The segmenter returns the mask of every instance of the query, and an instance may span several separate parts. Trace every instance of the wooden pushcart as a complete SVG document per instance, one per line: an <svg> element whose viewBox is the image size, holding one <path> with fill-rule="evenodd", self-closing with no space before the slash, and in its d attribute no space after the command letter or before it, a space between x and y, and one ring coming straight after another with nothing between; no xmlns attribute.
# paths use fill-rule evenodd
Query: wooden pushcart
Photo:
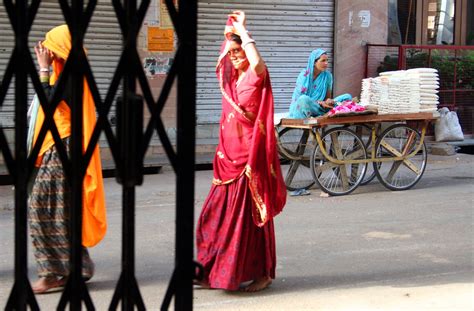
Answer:
<svg viewBox="0 0 474 311"><path fill-rule="evenodd" d="M414 186L421 178L425 169L427 160L427 151L424 141L426 130L429 123L436 119L432 113L412 113L408 114L394 114L380 115L374 114L338 117L330 118L324 117L305 119L282 119L276 127L278 149L282 159L282 168L288 190L307 189L317 182L321 189L331 195L342 195L350 193L360 185L370 182L376 176L385 187L392 190L405 190ZM384 129L387 123L396 123Z"/></svg>

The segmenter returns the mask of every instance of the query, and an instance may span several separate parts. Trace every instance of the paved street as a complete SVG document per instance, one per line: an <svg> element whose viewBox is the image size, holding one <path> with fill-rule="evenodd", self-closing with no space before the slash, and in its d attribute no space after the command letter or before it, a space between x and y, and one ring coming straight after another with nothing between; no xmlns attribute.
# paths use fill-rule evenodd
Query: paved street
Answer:
<svg viewBox="0 0 474 311"><path fill-rule="evenodd" d="M230 293L219 290L195 290L194 306L196 310L474 310L473 232L474 156L459 154L454 156L431 156L424 176L414 189L402 192L391 192L375 181L366 186L361 186L351 195L340 197L320 197L319 189L311 189L311 196L289 197L285 210L276 219L277 249L277 278L269 289L258 293ZM146 307L151 310L159 310L174 264L174 173L165 169L160 175L147 175L144 185L137 190L137 210L136 273ZM97 310L107 310L120 270L121 248L121 191L114 178L105 179L108 210L109 230L105 240L97 247L90 250L96 265L96 275L89 284L89 289ZM12 285L13 265L13 218L11 186L2 186L0 192L0 308L4 307ZM210 186L212 171L198 171L196 175L196 218ZM60 295L56 293L37 297L42 310L52 310L57 305ZM29 262L31 280L36 279L34 262L30 251Z"/></svg>

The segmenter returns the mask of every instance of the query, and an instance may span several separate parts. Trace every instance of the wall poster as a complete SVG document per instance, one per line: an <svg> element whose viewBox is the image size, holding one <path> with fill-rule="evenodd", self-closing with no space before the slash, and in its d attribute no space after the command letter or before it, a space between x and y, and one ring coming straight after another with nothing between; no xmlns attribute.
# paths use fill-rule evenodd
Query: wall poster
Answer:
<svg viewBox="0 0 474 311"><path fill-rule="evenodd" d="M174 29L164 29L160 27L154 26L148 26L148 51L153 52L174 52Z"/></svg>

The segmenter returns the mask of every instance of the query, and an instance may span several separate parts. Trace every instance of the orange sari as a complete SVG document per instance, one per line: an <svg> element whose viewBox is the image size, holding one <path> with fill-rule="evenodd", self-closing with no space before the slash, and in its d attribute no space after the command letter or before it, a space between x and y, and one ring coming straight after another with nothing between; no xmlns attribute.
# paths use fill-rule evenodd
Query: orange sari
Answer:
<svg viewBox="0 0 474 311"><path fill-rule="evenodd" d="M101 163L99 149L97 144L94 150L93 154L85 175L83 183L83 197L82 242L83 246L88 247L94 246L102 240L105 235L107 228L106 214ZM54 28L46 34L46 39L42 44L56 55L56 56L66 60L69 54L71 47L71 37L67 25L63 25ZM86 150L96 123L95 105L88 84L84 78L83 103L83 153ZM53 118L58 129L61 139L71 136L71 112L69 106L62 100L56 108ZM40 150L36 163L38 166L41 162L43 154L55 144L51 134L48 130ZM63 69L63 63L53 59L52 67L53 73L50 79L50 84L54 85ZM35 144L44 120L44 111L39 106L35 127L33 143Z"/></svg>

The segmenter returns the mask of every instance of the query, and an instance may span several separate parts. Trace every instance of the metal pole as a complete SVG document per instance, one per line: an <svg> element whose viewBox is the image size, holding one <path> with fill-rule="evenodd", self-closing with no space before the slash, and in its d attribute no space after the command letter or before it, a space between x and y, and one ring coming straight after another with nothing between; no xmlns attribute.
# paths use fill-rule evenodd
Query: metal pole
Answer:
<svg viewBox="0 0 474 311"><path fill-rule="evenodd" d="M27 302L27 266L27 192L26 187L27 183L26 158L27 160L26 147L27 126L26 121L27 93L27 70L25 62L22 60L28 52L27 33L26 29L27 21L27 0L20 0L16 2L17 33L15 37L16 41L17 56L15 59L16 74L15 79L15 130L15 169L16 171L15 182L15 282L16 294L15 309L22 310L26 310Z"/></svg>
<svg viewBox="0 0 474 311"><path fill-rule="evenodd" d="M193 252L194 220L194 191L195 133L196 111L195 97L196 93L196 49L197 27L197 1L187 0L181 0L179 8L179 34L182 51L182 56L179 60L178 75L178 96L177 101L178 111L177 122L178 126L177 143L177 155L178 159L176 197L177 204L176 221L176 249L177 283L175 301L175 310L192 310L193 304L193 293L192 280L194 275Z"/></svg>
<svg viewBox="0 0 474 311"><path fill-rule="evenodd" d="M68 61L74 61L68 85L71 96L71 163L73 164L71 170L72 174L71 189L71 215L70 219L71 223L71 269L69 278L71 282L69 289L72 291L71 295L70 306L71 310L81 310L81 303L85 288L81 286L83 281L82 278L82 223L83 189L83 179L82 172L87 171L83 169L84 163L82 154L83 146L83 74L80 64L77 59L79 53L74 53L73 57L69 57ZM82 49L81 37L79 31L81 28L81 21L77 14L73 14L73 24L70 29L72 40L72 52ZM83 0L72 0L72 12L79 12L83 10Z"/></svg>

